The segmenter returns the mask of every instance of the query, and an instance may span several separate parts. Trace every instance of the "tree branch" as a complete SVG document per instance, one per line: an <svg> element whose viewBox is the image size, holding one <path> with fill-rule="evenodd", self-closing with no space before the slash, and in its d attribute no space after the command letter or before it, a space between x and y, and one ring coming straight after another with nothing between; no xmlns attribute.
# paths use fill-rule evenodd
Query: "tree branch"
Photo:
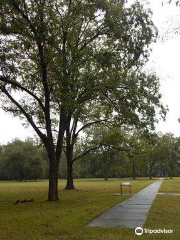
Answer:
<svg viewBox="0 0 180 240"><path fill-rule="evenodd" d="M116 147L112 145L104 144L102 145L107 146L108 146L112 148L113 149L120 151L125 152L128 154L129 153L127 149L125 148Z"/></svg>
<svg viewBox="0 0 180 240"><path fill-rule="evenodd" d="M105 122L109 121L106 119L102 119L104 120L99 120L91 122L86 124L78 130L76 134L75 135L75 139L81 131L86 128L94 124L103 123L101 122Z"/></svg>
<svg viewBox="0 0 180 240"><path fill-rule="evenodd" d="M36 132L43 142L45 146L47 145L47 141L45 140L47 140L46 135L43 134L39 129L34 122L32 118L25 110L11 95L6 89L5 87L1 86L0 85L0 90L10 99L12 103L16 105L16 106L20 111L26 118L27 120Z"/></svg>
<svg viewBox="0 0 180 240"><path fill-rule="evenodd" d="M37 36L37 33L34 26L32 24L28 16L24 14L25 13L21 10L23 9L20 9L19 5L15 2L17 1L12 1L12 3L14 7L17 11L19 14L20 12L20 15L24 18L22 19L26 19L24 20L29 24L31 31L35 34L33 35ZM26 8L25 9L26 11Z"/></svg>
<svg viewBox="0 0 180 240"><path fill-rule="evenodd" d="M102 30L106 28L107 27L102 27L104 28L99 29L99 31L87 41L86 39L85 42L81 48L80 47L80 51L84 49L87 45L94 41L94 40L100 36L105 35L103 34L107 34L106 33L102 31Z"/></svg>
<svg viewBox="0 0 180 240"><path fill-rule="evenodd" d="M0 81L10 84L26 92L36 100L37 100L37 101L41 107L44 112L45 112L45 108L43 104L39 98L33 93L29 90L21 85L20 83L16 82L14 82L5 77L1 76L0 77Z"/></svg>
<svg viewBox="0 0 180 240"><path fill-rule="evenodd" d="M61 154L62 150L61 151L63 144L63 139L65 130L66 118L66 113L64 108L61 108L60 118L59 123L59 130L57 142L56 149L56 157L58 161L59 159L59 158Z"/></svg>
<svg viewBox="0 0 180 240"><path fill-rule="evenodd" d="M91 151L98 149L98 148L102 146L100 145L95 147L94 147L86 151L80 155L76 157L71 161L74 162L79 159L85 156Z"/></svg>

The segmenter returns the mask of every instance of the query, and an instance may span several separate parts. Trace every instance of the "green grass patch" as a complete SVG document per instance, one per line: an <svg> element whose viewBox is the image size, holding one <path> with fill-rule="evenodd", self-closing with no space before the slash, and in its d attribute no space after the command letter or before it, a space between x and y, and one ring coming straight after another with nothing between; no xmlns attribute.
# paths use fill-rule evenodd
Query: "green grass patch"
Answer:
<svg viewBox="0 0 180 240"><path fill-rule="evenodd" d="M1 220L0 229L0 239L25 240L39 240L44 239L48 240L55 239L61 239L65 240L74 239L80 240L91 239L124 239L125 236L134 236L134 230L111 229L97 228L91 228L85 227L89 222L114 205L128 198L130 196L112 196L112 194L120 192L119 183L120 185L120 179L112 179L105 181L102 179L85 179L81 180L76 180L75 183L78 191L70 190L63 190L66 181L60 180L59 189L60 202L47 202L48 181L28 182L0 182L0 216ZM146 179L131 181L132 187L132 193L136 193L153 182ZM16 200L32 199L30 198L34 198L36 202L13 205ZM128 192L129 188L124 188L124 193Z"/></svg>
<svg viewBox="0 0 180 240"><path fill-rule="evenodd" d="M180 239L180 226L179 228L180 220L180 196L166 195L157 195L148 215L146 223L145 222L144 228L155 229L172 229L174 233L170 234L146 234L140 235L141 239L165 239L170 240L168 239L176 240ZM180 180L179 178L175 178L171 180L164 180L159 190L159 192L168 193L180 193Z"/></svg>
<svg viewBox="0 0 180 240"><path fill-rule="evenodd" d="M179 225L180 221L180 196L157 196L151 209L144 227L152 229L164 228L169 229L173 229L174 233L170 235L166 234L145 234L141 236L136 236L133 229L107 228L95 228L85 227L88 223L105 211L116 204L130 197L131 196L113 196L112 194L120 192L119 183L120 185L120 179L112 179L105 181L102 179L84 179L80 180L76 180L75 184L78 191L74 190L63 190L65 183L64 179L59 181L59 191L60 201L56 202L47 202L48 181L28 182L0 182L0 239L4 240L8 239L17 240L53 240L57 239L64 240L117 240L136 239L140 238L145 239L179 239L180 233ZM160 192L180 192L180 179L173 180L164 180L161 187ZM137 180L130 180L132 185L132 193L136 193L155 181L156 180L139 179ZM16 200L30 199L35 198L35 202L13 205ZM128 193L130 188L126 187L123 193Z"/></svg>

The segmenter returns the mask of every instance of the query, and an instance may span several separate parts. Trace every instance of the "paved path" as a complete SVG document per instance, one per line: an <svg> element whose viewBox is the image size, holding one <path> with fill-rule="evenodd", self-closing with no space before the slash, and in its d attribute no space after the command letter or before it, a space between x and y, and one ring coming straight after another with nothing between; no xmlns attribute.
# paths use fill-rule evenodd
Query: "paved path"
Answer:
<svg viewBox="0 0 180 240"><path fill-rule="evenodd" d="M104 213L94 220L87 225L90 227L112 227L127 228L131 228L142 227L146 220L147 215L150 208L157 194L163 179L160 179L144 189L130 198L118 204Z"/></svg>

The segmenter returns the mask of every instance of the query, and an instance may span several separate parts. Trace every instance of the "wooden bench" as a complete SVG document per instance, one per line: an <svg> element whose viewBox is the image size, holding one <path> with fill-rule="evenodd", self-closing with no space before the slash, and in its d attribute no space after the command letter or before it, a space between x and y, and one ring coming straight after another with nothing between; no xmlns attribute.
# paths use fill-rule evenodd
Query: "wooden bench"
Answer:
<svg viewBox="0 0 180 240"><path fill-rule="evenodd" d="M130 193L131 195L131 183L129 182L122 182L120 185L121 193L122 195L122 186L129 186Z"/></svg>

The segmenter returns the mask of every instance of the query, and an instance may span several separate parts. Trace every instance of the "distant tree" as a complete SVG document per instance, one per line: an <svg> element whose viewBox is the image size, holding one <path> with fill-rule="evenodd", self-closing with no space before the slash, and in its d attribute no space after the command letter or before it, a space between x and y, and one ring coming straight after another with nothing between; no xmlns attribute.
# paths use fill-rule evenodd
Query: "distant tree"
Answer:
<svg viewBox="0 0 180 240"><path fill-rule="evenodd" d="M116 150L112 149L108 149L108 147L103 147L99 148L94 151L88 152L90 153L83 158L76 162L76 164L74 168L74 176L76 176L77 172L75 171L79 171L78 176L81 177L91 177L95 178L100 177L104 177L104 180L108 180L108 177L119 177L119 171L122 163L121 158L122 160L122 156ZM79 166L79 168L76 167Z"/></svg>
<svg viewBox="0 0 180 240"><path fill-rule="evenodd" d="M20 140L16 139L16 140L3 146L3 148L1 156L2 163L1 168L3 173L3 177L4 179L15 180L21 180L19 181L26 180L32 180L32 179L36 180L37 178L41 178L43 170L42 163L42 159L39 154L38 147L30 140L28 140L24 142Z"/></svg>
<svg viewBox="0 0 180 240"><path fill-rule="evenodd" d="M136 155L137 165L140 166L140 172L144 175L149 176L151 180L153 176L161 176L165 177L169 176L172 180L173 176L177 176L178 168L178 162L180 158L180 148L179 139L175 137L172 133L165 134L159 133L153 133L148 136L148 138L143 139L142 151L144 152L144 153L140 155Z"/></svg>
<svg viewBox="0 0 180 240"><path fill-rule="evenodd" d="M166 134L162 135L161 140L161 149L163 156L163 160L162 162L163 166L166 170L170 178L172 179L176 169L179 158L180 152L179 141L177 137L176 139L172 133L168 133L170 134Z"/></svg>

